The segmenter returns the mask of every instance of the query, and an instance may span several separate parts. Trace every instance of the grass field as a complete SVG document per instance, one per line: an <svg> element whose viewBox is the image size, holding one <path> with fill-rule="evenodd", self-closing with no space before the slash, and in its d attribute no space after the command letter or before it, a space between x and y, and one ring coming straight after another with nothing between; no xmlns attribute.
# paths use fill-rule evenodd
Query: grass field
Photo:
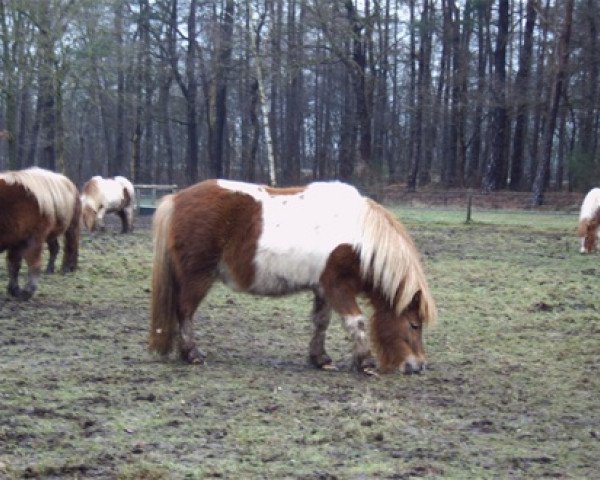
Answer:
<svg viewBox="0 0 600 480"><path fill-rule="evenodd" d="M150 231L140 227L132 235L83 235L79 271L73 275L43 276L36 296L30 302L17 302L0 293L0 478L198 479L202 478L337 479L472 478L600 478L600 289L600 254L580 256L574 235L576 216L519 212L473 212L473 223L465 225L465 211L399 208L394 210L410 230L423 256L427 274L440 311L439 323L424 336L430 367L423 375L366 377L349 371L349 345L339 321L331 324L328 350L340 368L336 373L313 370L307 363L311 296L304 294L279 299L254 298L216 287L196 314L197 343L208 354L206 366L191 366L154 357L146 351L151 250ZM0 267L0 288L6 289L6 267Z"/></svg>

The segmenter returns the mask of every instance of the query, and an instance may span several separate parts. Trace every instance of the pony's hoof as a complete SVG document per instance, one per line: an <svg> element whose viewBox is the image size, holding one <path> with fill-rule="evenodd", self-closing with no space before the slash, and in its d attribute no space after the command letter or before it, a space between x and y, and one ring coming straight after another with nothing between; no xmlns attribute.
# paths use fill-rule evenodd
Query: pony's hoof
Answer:
<svg viewBox="0 0 600 480"><path fill-rule="evenodd" d="M321 366L321 370L328 371L338 371L338 368L333 363L329 363Z"/></svg>
<svg viewBox="0 0 600 480"><path fill-rule="evenodd" d="M374 357L369 354L365 357L360 358L356 358L353 364L355 370L361 373L368 375L375 375L377 371L377 363Z"/></svg>
<svg viewBox="0 0 600 480"><path fill-rule="evenodd" d="M193 347L186 351L181 351L181 356L184 361L190 364L200 365L204 365L205 361L205 355L201 352L195 347Z"/></svg>
<svg viewBox="0 0 600 480"><path fill-rule="evenodd" d="M7 288L7 293L11 296L18 298L19 298L21 291L19 287L14 285L9 285Z"/></svg>
<svg viewBox="0 0 600 480"><path fill-rule="evenodd" d="M25 301L29 300L33 296L34 292L26 289L24 289L20 291L17 297L20 300Z"/></svg>
<svg viewBox="0 0 600 480"><path fill-rule="evenodd" d="M335 369L335 367L332 360L327 354L323 353L318 355L310 355L309 360L313 366L319 369L327 370L331 370Z"/></svg>
<svg viewBox="0 0 600 480"><path fill-rule="evenodd" d="M33 295L35 290L23 289L21 289L17 286L10 286L7 288L7 292L12 296L19 300L29 300Z"/></svg>

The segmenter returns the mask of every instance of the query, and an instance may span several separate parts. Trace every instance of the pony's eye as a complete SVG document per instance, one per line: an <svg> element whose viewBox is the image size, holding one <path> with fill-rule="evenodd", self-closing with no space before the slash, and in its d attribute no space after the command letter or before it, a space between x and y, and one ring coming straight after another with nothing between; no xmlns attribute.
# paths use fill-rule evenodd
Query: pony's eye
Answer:
<svg viewBox="0 0 600 480"><path fill-rule="evenodd" d="M419 330L421 327L421 325L417 323L413 322L410 322L410 327L415 330Z"/></svg>

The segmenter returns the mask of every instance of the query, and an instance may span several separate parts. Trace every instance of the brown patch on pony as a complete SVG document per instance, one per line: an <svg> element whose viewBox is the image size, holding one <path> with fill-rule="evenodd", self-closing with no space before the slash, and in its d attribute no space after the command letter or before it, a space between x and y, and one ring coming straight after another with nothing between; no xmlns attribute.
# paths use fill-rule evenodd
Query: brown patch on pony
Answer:
<svg viewBox="0 0 600 480"><path fill-rule="evenodd" d="M220 267L226 267L231 278L240 289L248 289L254 281L255 270L253 265L258 239L262 230L261 205L250 196L246 194L221 188L215 181L209 180L190 187L174 195L175 212L173 217L172 234L173 242L171 247L173 255L181 261L179 274L189 280L196 276L196 272L215 272Z"/></svg>
<svg viewBox="0 0 600 480"><path fill-rule="evenodd" d="M361 314L361 311L356 302L356 298L364 289L364 284L360 270L360 262L359 257L353 247L347 244L342 244L335 249L330 255L319 281L325 297L334 310L340 314L355 315Z"/></svg>

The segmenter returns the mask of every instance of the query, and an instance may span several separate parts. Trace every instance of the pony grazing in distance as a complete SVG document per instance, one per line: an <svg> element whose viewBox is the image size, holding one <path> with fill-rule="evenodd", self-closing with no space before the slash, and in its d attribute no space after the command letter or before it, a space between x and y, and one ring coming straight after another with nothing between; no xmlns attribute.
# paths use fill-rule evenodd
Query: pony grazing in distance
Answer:
<svg viewBox="0 0 600 480"><path fill-rule="evenodd" d="M60 174L35 167L24 170L0 172L0 252L7 250L7 261L9 278L8 293L20 299L29 299L36 291L42 262L43 244L47 243L50 254L46 271L53 274L59 249L58 237L64 234L63 272L73 272L77 266L79 242L81 205L78 190L68 178ZM28 281L24 289L19 288L18 277L23 257L28 265Z"/></svg>
<svg viewBox="0 0 600 480"><path fill-rule="evenodd" d="M339 313L353 343L353 367L368 373L375 367L372 349L380 372L418 373L425 367L425 356L422 340L423 327L434 322L437 314L416 247L403 226L379 204L360 195L354 187L338 182L317 182L304 187L282 189L225 180L208 180L163 198L153 218L154 247L149 349L166 356L177 344L182 360L192 363L203 363L204 357L196 347L192 324L194 313L214 282L220 280L233 289L259 295L280 295L311 289L314 293L312 316L314 331L309 347L309 360L316 368L335 369L325 349L325 337L332 311ZM371 303L374 313L368 322L356 301L359 294L364 294Z"/></svg>
<svg viewBox="0 0 600 480"><path fill-rule="evenodd" d="M117 176L113 178L103 178L100 176L94 176L89 181L84 184L81 197L83 213L83 221L87 228L91 232L95 232L97 228L103 231L105 230L104 217L106 213L116 213L121 220L122 226L121 233L133 232L133 217L135 202L135 192L132 183L126 178L121 176Z"/></svg>
<svg viewBox="0 0 600 480"><path fill-rule="evenodd" d="M600 188L592 188L586 195L583 201L580 212L577 234L580 239L580 253L590 253L594 251L600 234Z"/></svg>

